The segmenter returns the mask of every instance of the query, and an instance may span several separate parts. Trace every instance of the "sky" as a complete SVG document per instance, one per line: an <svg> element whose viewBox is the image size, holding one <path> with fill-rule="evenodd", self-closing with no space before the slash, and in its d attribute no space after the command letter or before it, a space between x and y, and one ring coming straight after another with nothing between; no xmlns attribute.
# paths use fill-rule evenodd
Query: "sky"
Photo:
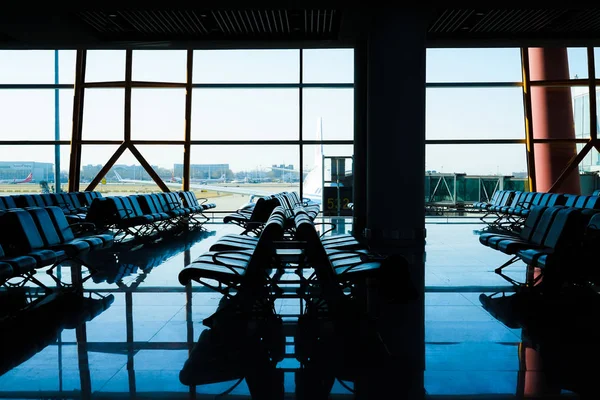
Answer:
<svg viewBox="0 0 600 400"><path fill-rule="evenodd" d="M299 89L264 89L194 88L192 99L192 140L294 140L299 138ZM427 88L426 135L428 139L525 138L521 88ZM203 50L194 52L193 83L299 83L299 50ZM517 82L521 80L519 49L428 49L427 54L427 82ZM509 174L526 170L524 145L427 145L425 170L474 174ZM0 90L0 128L4 140L53 140L55 132L54 113L54 90ZM185 118L185 89L133 89L132 94L132 139L183 139ZM303 93L303 138L317 140L318 122L321 117L323 139L351 140L353 136L353 90L349 88L306 88ZM261 169L272 164L299 164L298 146L266 146L258 143L251 146L193 146L191 154L192 163L229 163L233 171ZM124 89L86 89L84 111L83 139L121 140L123 135ZM0 51L0 83L54 83L54 51ZM307 83L353 83L353 49L312 49L304 51L303 81ZM186 75L186 52L175 50L134 50L132 80L184 82ZM88 51L86 80L92 82L125 80L125 51ZM0 160L54 162L53 146L0 146ZM138 148L150 164L168 168L182 161L183 148L179 145L145 145ZM70 139L72 124L72 89L62 89L59 95L60 139ZM104 164L116 149L116 145L88 146L83 149L82 164ZM75 51L59 51L59 83L74 83ZM570 76L587 77L586 49L582 48L568 49ZM326 155L352 155L352 146L324 146ZM311 168L319 146L305 146L305 168ZM69 146L61 146L61 169L68 169ZM117 163L132 164L138 162L127 151Z"/></svg>

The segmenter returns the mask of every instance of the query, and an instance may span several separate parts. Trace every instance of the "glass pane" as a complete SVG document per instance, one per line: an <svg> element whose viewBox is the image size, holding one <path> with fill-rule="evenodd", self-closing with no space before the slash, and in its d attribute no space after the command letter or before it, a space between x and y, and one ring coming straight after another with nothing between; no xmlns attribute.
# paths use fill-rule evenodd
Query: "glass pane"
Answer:
<svg viewBox="0 0 600 400"><path fill-rule="evenodd" d="M60 122L59 127L59 138L62 140L70 140L72 136L73 108L73 96L74 92L73 89L60 89L58 101L59 101L59 118ZM52 91L52 94L55 95L55 91Z"/></svg>
<svg viewBox="0 0 600 400"><path fill-rule="evenodd" d="M579 165L579 169L581 189L581 195L592 195L596 190L600 190L600 177L597 175L600 170L600 153L594 148L591 149ZM578 153L583 146L578 144L577 148Z"/></svg>
<svg viewBox="0 0 600 400"><path fill-rule="evenodd" d="M303 51L303 83L354 83L354 49L307 49Z"/></svg>
<svg viewBox="0 0 600 400"><path fill-rule="evenodd" d="M84 102L84 109L82 139L86 140L122 140L124 133L124 89L85 89Z"/></svg>
<svg viewBox="0 0 600 400"><path fill-rule="evenodd" d="M160 189L141 165L128 148L108 172L105 176L105 180L100 183L96 189L106 195L128 195L138 193L147 193L160 192ZM96 176L102 167L114 153L119 146L113 145L84 145L82 148L82 163L81 182L89 183ZM87 185L82 185L82 190ZM145 157L148 162L150 161Z"/></svg>
<svg viewBox="0 0 600 400"><path fill-rule="evenodd" d="M118 149L119 145L82 145L80 180L80 187L83 191L88 183L92 181L100 171L102 167ZM107 184L112 184L119 183L115 175L110 173L105 176ZM105 191L106 186L102 184L98 186L96 190Z"/></svg>
<svg viewBox="0 0 600 400"><path fill-rule="evenodd" d="M590 108L589 91L587 88L579 87L572 87L571 91L573 106L573 112L575 131L575 137L585 139L590 138L590 131L591 127L590 122ZM600 103L598 103L600 92L596 91L597 103L597 109L596 113L598 116L598 112L600 109ZM598 131L598 121L597 124L596 131Z"/></svg>
<svg viewBox="0 0 600 400"><path fill-rule="evenodd" d="M136 147L149 164L154 168L154 170L171 190L177 190L181 189L181 178L183 174L175 175L176 166L180 166L180 170L182 171L183 156L183 145L136 145Z"/></svg>
<svg viewBox="0 0 600 400"><path fill-rule="evenodd" d="M184 140L185 118L185 89L132 89L131 132L132 139L179 140Z"/></svg>
<svg viewBox="0 0 600 400"><path fill-rule="evenodd" d="M524 112L521 88L428 88L426 92L426 139L488 139L525 138L524 119Z"/></svg>
<svg viewBox="0 0 600 400"><path fill-rule="evenodd" d="M461 173L469 175L512 175L516 177L527 177L526 151L525 145L519 144L498 145L494 144L453 144L451 145L426 145L426 161L425 170L432 173Z"/></svg>
<svg viewBox="0 0 600 400"><path fill-rule="evenodd" d="M352 140L354 136L354 89L319 89L303 89L303 140Z"/></svg>
<svg viewBox="0 0 600 400"><path fill-rule="evenodd" d="M0 183L0 195L7 195L23 193L31 193L52 192L56 191L55 170L55 157L58 156L61 173L61 189L67 190L70 150L68 145L1 145L0 150Z"/></svg>
<svg viewBox="0 0 600 400"><path fill-rule="evenodd" d="M186 75L187 51L183 50L133 50L132 80L137 81L175 82L186 83Z"/></svg>
<svg viewBox="0 0 600 400"><path fill-rule="evenodd" d="M520 48L483 48L443 49L427 49L426 72L426 82L522 82Z"/></svg>
<svg viewBox="0 0 600 400"><path fill-rule="evenodd" d="M600 76L600 48L596 47L595 49L594 47L594 58L595 76L597 80Z"/></svg>
<svg viewBox="0 0 600 400"><path fill-rule="evenodd" d="M299 99L298 89L201 89L193 90L192 105L192 140L298 140Z"/></svg>
<svg viewBox="0 0 600 400"><path fill-rule="evenodd" d="M576 48L567 48L568 59L569 69L569 79L585 79L589 77L588 71L587 54L587 49L584 47L580 47Z"/></svg>
<svg viewBox="0 0 600 400"><path fill-rule="evenodd" d="M322 210L325 214L336 215L340 204L341 215L351 215L348 206L352 201L353 171L353 145L304 145L303 150L303 197L313 200L322 204Z"/></svg>
<svg viewBox="0 0 600 400"><path fill-rule="evenodd" d="M5 90L0 90L0 131L4 140L54 140L55 134L54 95L54 90L29 90L7 89Z"/></svg>
<svg viewBox="0 0 600 400"><path fill-rule="evenodd" d="M299 185L298 181L282 181L281 176L280 166L292 166L292 172L299 169L299 146L285 145L269 145L243 146L233 145L215 146L193 145L191 151L191 161L193 173L191 181L191 187L196 193L197 197L204 197L217 204L216 211L231 211L236 210L249 201L252 194L260 195L276 193L283 191L298 191ZM222 170L223 163L228 169L225 174L226 182L216 177ZM207 181L204 177L205 171L209 168L207 164L212 164L211 171L212 180Z"/></svg>
<svg viewBox="0 0 600 400"><path fill-rule="evenodd" d="M76 50L60 50L58 58L59 58L59 83L64 84L74 84L75 80L76 68Z"/></svg>
<svg viewBox="0 0 600 400"><path fill-rule="evenodd" d="M126 54L125 50L88 50L86 58L86 73L85 78L86 82L125 81L125 62Z"/></svg>
<svg viewBox="0 0 600 400"><path fill-rule="evenodd" d="M54 51L50 50L2 50L0 53L0 83L5 84L50 84L54 83Z"/></svg>
<svg viewBox="0 0 600 400"><path fill-rule="evenodd" d="M299 83L299 50L194 50L193 83Z"/></svg>

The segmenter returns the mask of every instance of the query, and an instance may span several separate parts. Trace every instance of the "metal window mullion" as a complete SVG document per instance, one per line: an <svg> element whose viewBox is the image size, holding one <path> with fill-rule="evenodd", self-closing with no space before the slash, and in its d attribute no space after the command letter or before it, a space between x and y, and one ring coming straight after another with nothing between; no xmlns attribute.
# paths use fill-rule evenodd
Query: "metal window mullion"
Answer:
<svg viewBox="0 0 600 400"><path fill-rule="evenodd" d="M303 165L304 154L303 151L303 89L304 90L301 86L298 88L299 94L299 157L299 191L300 199L304 199L303 186L304 182ZM303 78L303 49L299 49L299 82L302 86Z"/></svg>
<svg viewBox="0 0 600 400"><path fill-rule="evenodd" d="M192 100L193 56L193 50L189 49L187 53L186 84L185 122L184 139L183 170L183 184L182 188L185 192L190 190L190 180L191 158L191 126L192 104Z"/></svg>
<svg viewBox="0 0 600 400"><path fill-rule="evenodd" d="M80 171L81 161L81 150L82 128L83 121L84 89L83 84L85 81L86 59L86 50L77 50L76 59L76 70L73 105L73 122L71 140L69 171L69 175L68 192L75 192L79 190Z"/></svg>
<svg viewBox="0 0 600 400"><path fill-rule="evenodd" d="M523 102L525 123L526 145L526 152L528 171L529 188L531 192L535 192L537 187L536 180L535 150L532 114L531 88L530 73L530 67L528 49L528 47L521 48L522 73L523 79Z"/></svg>
<svg viewBox="0 0 600 400"><path fill-rule="evenodd" d="M593 141L597 140L597 132L598 128L597 123L597 104L596 87L595 80L596 82L595 71L595 56L593 47L587 47L588 65L589 89L590 132L590 137Z"/></svg>

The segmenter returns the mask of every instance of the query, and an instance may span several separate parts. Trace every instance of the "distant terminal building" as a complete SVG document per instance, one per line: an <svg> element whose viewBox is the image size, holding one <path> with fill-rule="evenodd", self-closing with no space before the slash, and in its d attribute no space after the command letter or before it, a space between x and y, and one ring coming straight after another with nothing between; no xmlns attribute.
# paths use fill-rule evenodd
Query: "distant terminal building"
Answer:
<svg viewBox="0 0 600 400"><path fill-rule="evenodd" d="M282 164L278 165L274 164L276 165L272 165L273 177L275 179L279 179L285 181L290 181L293 177L291 172L294 170L294 166L292 165L288 165ZM286 172L286 170L289 170L290 172Z"/></svg>
<svg viewBox="0 0 600 400"><path fill-rule="evenodd" d="M45 163L30 161L0 161L0 180L21 180L26 178L31 173L34 182L46 181L50 182L54 181L54 163Z"/></svg>
<svg viewBox="0 0 600 400"><path fill-rule="evenodd" d="M215 179L219 178L223 175L228 173L229 169L229 164L190 164L190 179ZM183 164L174 164L173 175L178 178L183 177Z"/></svg>

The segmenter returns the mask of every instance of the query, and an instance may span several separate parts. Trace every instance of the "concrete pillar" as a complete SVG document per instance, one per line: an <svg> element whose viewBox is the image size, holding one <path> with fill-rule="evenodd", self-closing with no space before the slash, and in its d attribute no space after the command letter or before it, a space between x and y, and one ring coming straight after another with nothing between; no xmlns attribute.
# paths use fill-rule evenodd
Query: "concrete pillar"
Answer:
<svg viewBox="0 0 600 400"><path fill-rule="evenodd" d="M353 200L354 204L353 213L353 234L359 241L364 242L364 230L366 226L367 212L367 156L368 152L367 145L367 80L368 62L367 45L366 40L359 40L354 49L354 71L355 75L354 82L354 161Z"/></svg>
<svg viewBox="0 0 600 400"><path fill-rule="evenodd" d="M381 254L403 254L409 262L410 281L419 293L418 299L386 306L379 324L381 335L391 353L399 360L393 370L387 369L380 375L383 386L371 385L381 392L372 392L363 398L375 398L386 390L384 376L393 386L398 398L422 398L424 391L423 382L424 360L424 245L425 229L424 198L425 142L425 39L427 23L426 15L413 11L393 9L374 9L368 40L367 147L367 227L366 232L370 246ZM402 282L398 282L397 291L402 292Z"/></svg>
<svg viewBox="0 0 600 400"><path fill-rule="evenodd" d="M535 139L575 139L575 133L572 103L571 89L567 87L532 87L531 92L533 134ZM565 167L577 151L575 143L546 143L535 145L536 186L538 191L547 192L560 175ZM564 80L569 79L569 70L567 48L529 48L530 77L531 81L542 80ZM580 194L581 190L578 170L576 167L555 191L567 193Z"/></svg>

